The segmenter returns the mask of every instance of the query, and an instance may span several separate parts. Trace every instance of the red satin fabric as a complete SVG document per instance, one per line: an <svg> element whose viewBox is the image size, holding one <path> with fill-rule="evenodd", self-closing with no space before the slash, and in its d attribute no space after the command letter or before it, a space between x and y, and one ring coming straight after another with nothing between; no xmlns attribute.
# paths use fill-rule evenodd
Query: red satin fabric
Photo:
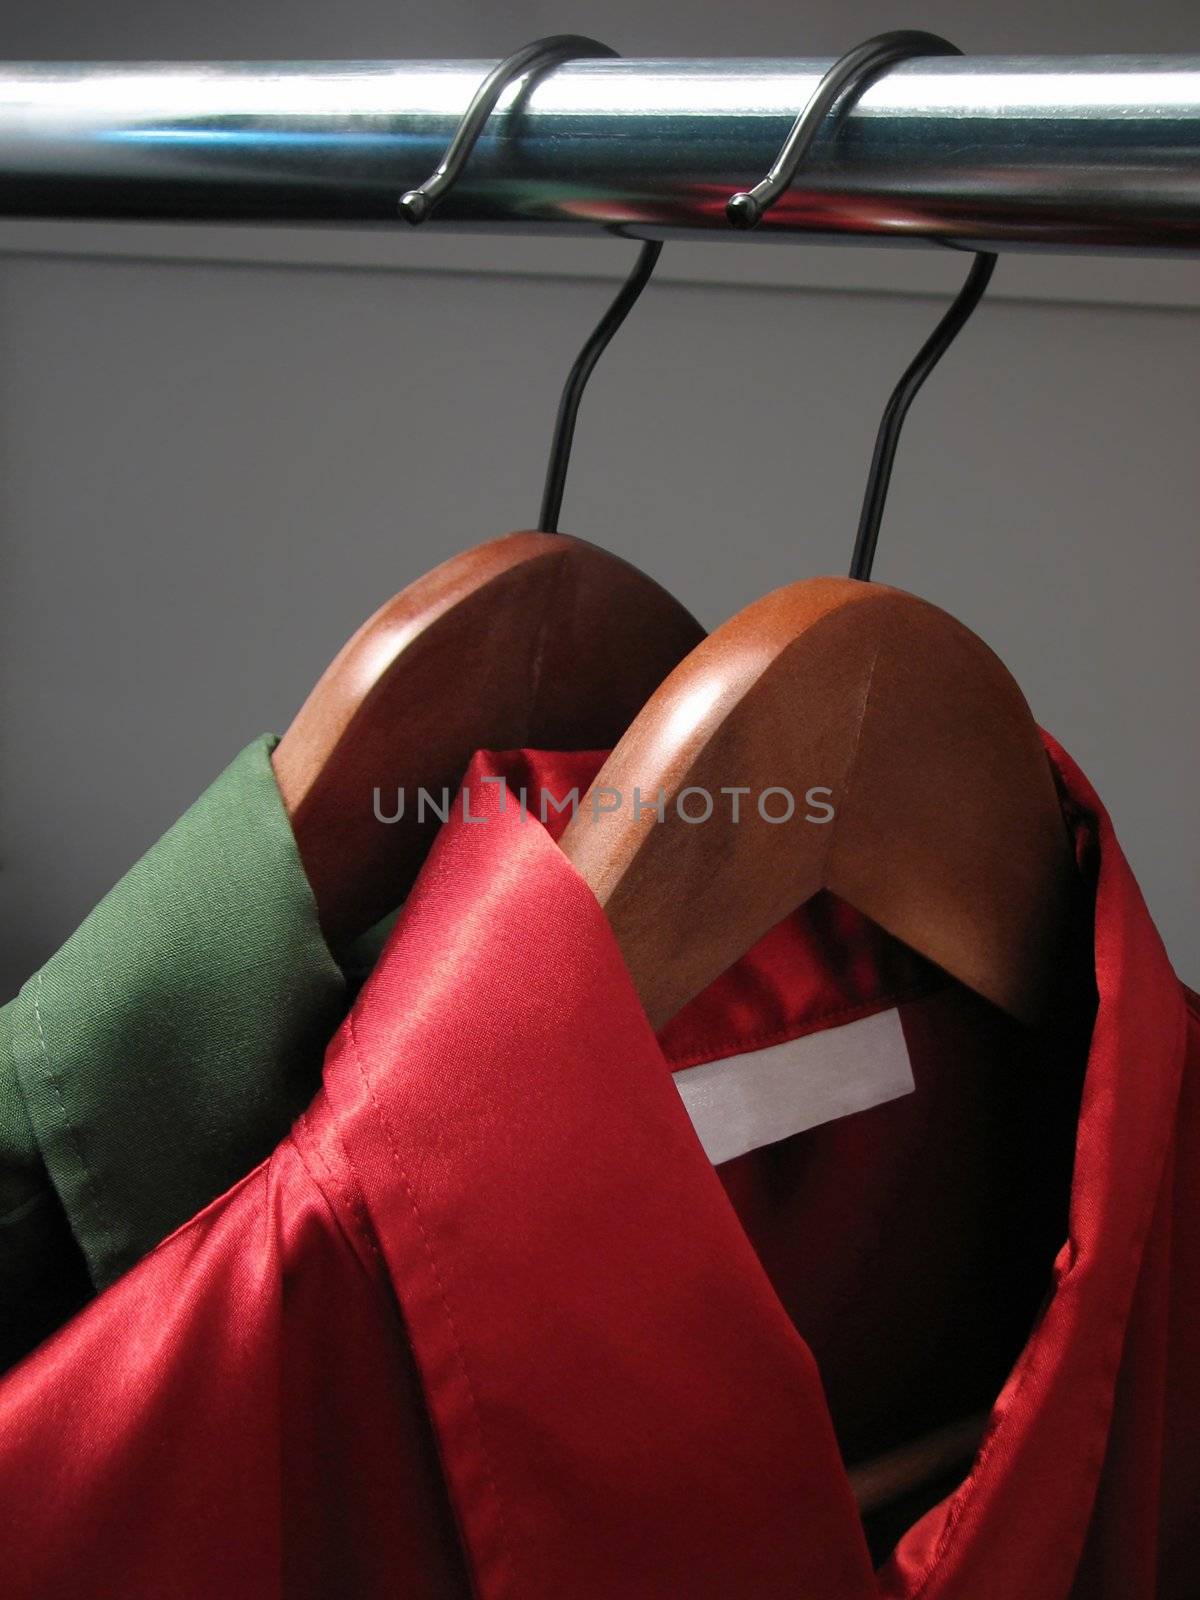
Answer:
<svg viewBox="0 0 1200 1600"><path fill-rule="evenodd" d="M1088 993L1066 992L1056 1028L1027 1036L835 902L823 899L776 931L655 1040L595 900L542 828L473 772L471 813L446 826L378 968L328 1053L323 1093L272 1158L186 1226L0 1383L0 1499L5 1597L353 1597L478 1595L490 1600L748 1596L756 1600L1183 1600L1196 1592L1200 1408L1200 1112L1194 1088L1200 1033L1096 798L1070 761L1055 750L1086 873L1096 884L1094 1023ZM693 1133L669 1069L825 1027L899 1003L917 1092L712 1170ZM873 1570L842 1465L992 1399L992 1425L972 1472ZM596 757L510 761L510 783L586 784Z"/></svg>

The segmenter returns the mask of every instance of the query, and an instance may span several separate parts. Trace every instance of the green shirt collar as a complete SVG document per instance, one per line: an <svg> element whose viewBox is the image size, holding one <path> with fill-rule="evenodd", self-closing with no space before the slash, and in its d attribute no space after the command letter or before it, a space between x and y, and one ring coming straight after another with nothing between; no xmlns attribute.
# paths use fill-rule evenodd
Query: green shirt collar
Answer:
<svg viewBox="0 0 1200 1600"><path fill-rule="evenodd" d="M9 1053L22 1104L0 1104L9 1192L0 1196L10 1236L26 1214L18 1188L35 1169L17 1147L30 1132L97 1288L104 1286L269 1153L316 1091L325 1046L347 1004L347 981L325 944L269 759L276 740L266 735L250 745L114 889L0 1015L0 1059Z"/></svg>

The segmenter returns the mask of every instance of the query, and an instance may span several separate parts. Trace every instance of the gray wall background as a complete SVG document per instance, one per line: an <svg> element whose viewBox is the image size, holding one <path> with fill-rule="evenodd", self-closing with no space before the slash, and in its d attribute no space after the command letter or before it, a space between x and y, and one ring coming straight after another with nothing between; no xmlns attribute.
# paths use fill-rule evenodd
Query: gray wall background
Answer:
<svg viewBox="0 0 1200 1600"><path fill-rule="evenodd" d="M284 725L341 642L389 593L452 552L531 521L563 371L611 287L568 278L80 259L52 253L0 257L0 521L4 542L0 635L0 865L7 996L251 735ZM876 576L932 599L981 633L1010 665L1041 720L1075 755L1101 791L1182 977L1199 980L1196 742L1200 311L989 301L913 409L891 494ZM939 313L933 297L655 284L596 374L580 428L563 527L620 551L667 584L711 626L780 582L845 568L874 427L886 392ZM1185 1L960 5L718 3L444 3L432 8L372 0L166 7L124 0L102 7L9 0L0 21L0 55L12 60L495 56L542 32L597 32L627 54L829 54L886 26L944 30L970 52L1197 51L1200 26ZM451 415L468 443L455 452L444 441Z"/></svg>

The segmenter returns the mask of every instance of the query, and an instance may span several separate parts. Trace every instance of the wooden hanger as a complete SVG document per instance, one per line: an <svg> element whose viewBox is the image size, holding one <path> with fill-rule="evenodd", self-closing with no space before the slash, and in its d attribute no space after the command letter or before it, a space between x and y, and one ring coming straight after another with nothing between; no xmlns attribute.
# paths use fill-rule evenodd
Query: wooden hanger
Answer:
<svg viewBox="0 0 1200 1600"><path fill-rule="evenodd" d="M696 620L660 586L616 555L556 532L581 396L595 365L651 277L662 246L651 240L641 246L632 270L579 354L561 392L537 531L515 533L455 556L398 594L365 623L324 674L273 754L275 771L326 936L336 946L363 931L404 898L439 823L435 809L418 814L417 791L453 794L475 750L533 746L555 749L609 748L670 670L704 634ZM453 187L504 92L518 77L528 79L509 113L515 115L537 76L570 59L614 55L609 47L586 37L562 34L533 42L502 61L478 87L438 168L424 184L400 197L399 212L410 224L422 225ZM385 824L376 814L375 789L381 792L380 816L395 815L397 789L407 802L401 820Z"/></svg>
<svg viewBox="0 0 1200 1600"><path fill-rule="evenodd" d="M560 841L603 905L651 1022L660 1027L789 912L824 887L969 986L1019 1018L1036 1020L1063 932L1074 868L1065 824L1036 724L1014 680L983 642L941 610L897 590L851 579L819 578L780 589L747 608L703 641L660 687L620 740ZM730 786L745 789L734 824ZM652 808L662 793L663 822Z"/></svg>
<svg viewBox="0 0 1200 1600"><path fill-rule="evenodd" d="M615 749L560 842L604 905L648 1015L659 1027L786 914L825 887L924 955L1017 1017L1034 1020L1044 998L1053 955L1062 941L1074 871L1064 822L1036 724L1015 683L986 645L946 614L906 594L868 584L900 430L914 397L978 305L996 264L994 254L979 252L959 294L900 379L883 413L864 497L849 579L816 579L781 589L743 611L703 643L665 682ZM880 35L843 54L819 81L765 179L727 202L727 219L750 228L785 194L831 112L843 117L861 90L889 66L915 55L958 54L957 48L934 34L903 32ZM722 805L728 815L699 820Z"/></svg>
<svg viewBox="0 0 1200 1600"><path fill-rule="evenodd" d="M555 749L610 748L674 665L704 636L700 625L666 591L626 562L586 542L553 533L518 532L455 556L396 595L355 634L320 679L273 754L275 772L327 938L336 945L363 931L404 898L439 824L435 813L417 819L417 788L453 794L474 751L528 746ZM397 787L406 794L405 816L397 823L381 823L375 815L374 788L381 789L381 815L393 814Z"/></svg>

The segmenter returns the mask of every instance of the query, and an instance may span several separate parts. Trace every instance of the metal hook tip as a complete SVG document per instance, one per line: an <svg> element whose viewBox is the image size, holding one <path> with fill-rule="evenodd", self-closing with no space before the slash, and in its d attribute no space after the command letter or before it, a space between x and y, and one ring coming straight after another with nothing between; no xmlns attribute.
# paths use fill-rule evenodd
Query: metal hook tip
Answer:
<svg viewBox="0 0 1200 1600"><path fill-rule="evenodd" d="M420 189L414 189L405 193L398 202L399 213L412 225L416 226L427 220L433 208L429 197Z"/></svg>
<svg viewBox="0 0 1200 1600"><path fill-rule="evenodd" d="M731 225L740 229L748 230L757 226L762 216L762 209L751 192L740 192L733 195L728 201L726 207L726 218Z"/></svg>

